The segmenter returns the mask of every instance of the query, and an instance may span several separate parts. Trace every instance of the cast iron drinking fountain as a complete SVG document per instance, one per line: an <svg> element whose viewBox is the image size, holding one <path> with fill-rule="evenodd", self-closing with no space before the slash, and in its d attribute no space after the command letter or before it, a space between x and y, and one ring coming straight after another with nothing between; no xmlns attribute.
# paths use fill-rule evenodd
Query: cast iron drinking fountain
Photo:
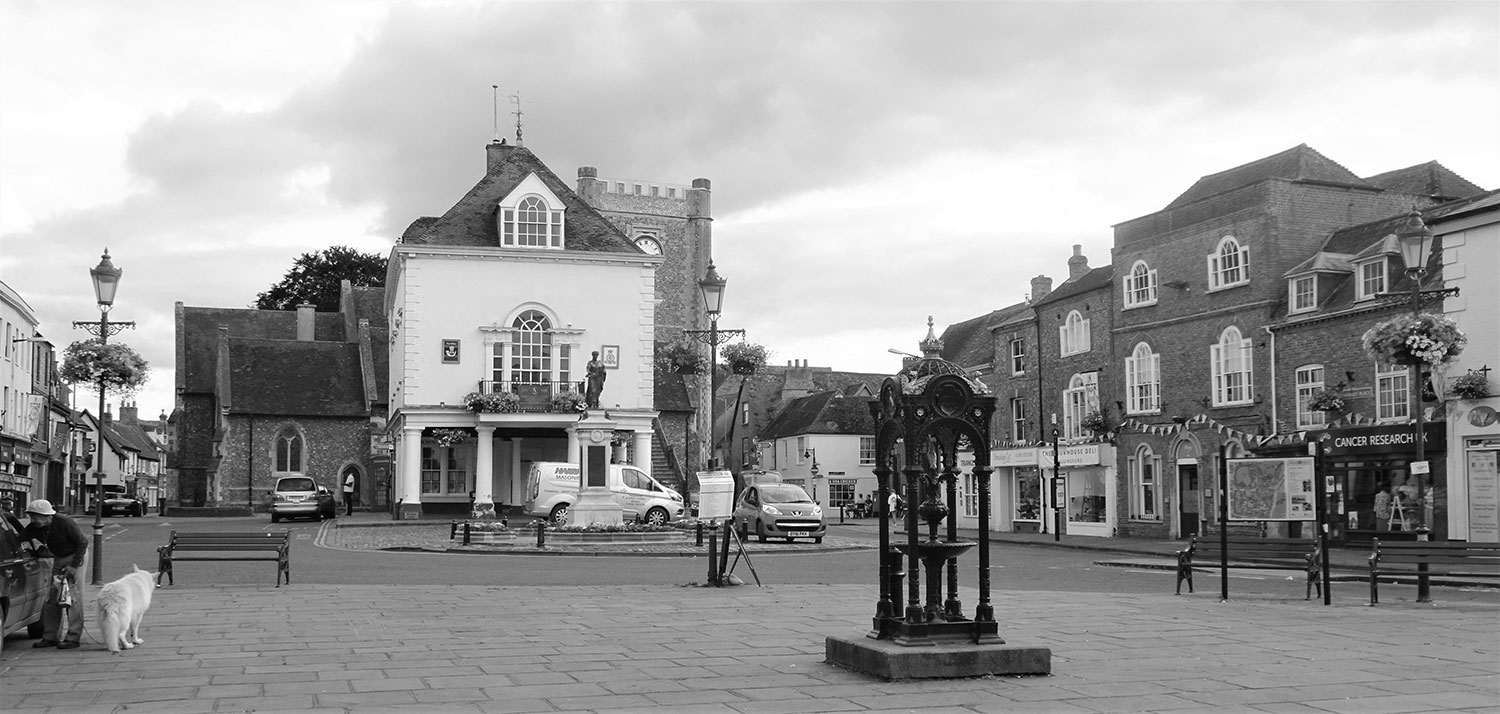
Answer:
<svg viewBox="0 0 1500 714"><path fill-rule="evenodd" d="M981 526L990 522L990 426L996 402L986 386L957 365L937 357L942 345L929 322L928 338L922 342L925 358L908 362L896 376L884 379L878 398L870 403L876 437L876 474L881 506L887 505L890 494L904 489L905 503L918 504L905 512L904 543L892 543L894 522L888 508L880 508L879 589L872 629L863 637L827 637L827 662L889 679L963 677L987 674L1049 674L1051 649L1008 645L1000 635L990 591L989 529ZM960 540L955 516L959 502L960 456L972 453L977 506L977 540ZM978 598L972 618L965 615L958 590L958 562L969 550L977 550Z"/></svg>

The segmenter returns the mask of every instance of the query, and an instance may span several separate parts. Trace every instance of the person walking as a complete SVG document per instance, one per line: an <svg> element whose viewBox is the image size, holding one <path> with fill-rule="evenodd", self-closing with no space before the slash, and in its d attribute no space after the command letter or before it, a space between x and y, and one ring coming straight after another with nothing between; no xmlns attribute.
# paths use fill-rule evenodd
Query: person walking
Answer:
<svg viewBox="0 0 1500 714"><path fill-rule="evenodd" d="M343 483L343 497L346 508L346 516L352 516L352 510L355 493L355 488L356 478L353 470L346 472Z"/></svg>
<svg viewBox="0 0 1500 714"><path fill-rule="evenodd" d="M34 648L56 647L60 649L78 648L84 628L84 590L81 575L86 568L89 543L83 532L71 518L56 512L51 503L44 499L37 499L27 505L26 512L31 522L20 532L24 550L30 550L34 557L53 557L53 568L49 591L42 610L43 638L33 644ZM63 606L58 600L65 584L71 595L68 607L66 632L60 632Z"/></svg>

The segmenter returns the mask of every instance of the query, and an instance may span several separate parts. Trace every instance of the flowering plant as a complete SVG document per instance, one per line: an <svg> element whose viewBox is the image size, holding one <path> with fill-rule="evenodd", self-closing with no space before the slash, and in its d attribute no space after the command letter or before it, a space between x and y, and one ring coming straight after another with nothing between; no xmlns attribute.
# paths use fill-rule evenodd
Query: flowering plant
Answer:
<svg viewBox="0 0 1500 714"><path fill-rule="evenodd" d="M510 532L508 526L500 521L496 520L483 520L475 521L471 520L465 522L468 528L471 533L482 532L492 532L499 533Z"/></svg>
<svg viewBox="0 0 1500 714"><path fill-rule="evenodd" d="M469 429L463 428L435 428L431 430L431 434L438 445L444 447L449 447L458 445L468 440L471 434Z"/></svg>
<svg viewBox="0 0 1500 714"><path fill-rule="evenodd" d="M576 391L569 389L558 392L551 398L550 409L554 412L581 412L586 410L586 402L584 396Z"/></svg>
<svg viewBox="0 0 1500 714"><path fill-rule="evenodd" d="M488 412L511 413L519 411L520 401L515 394L503 391L487 393L472 392L465 395L464 400L468 409L477 412Z"/></svg>
<svg viewBox="0 0 1500 714"><path fill-rule="evenodd" d="M596 523L585 526L568 526L552 527L551 530L561 533L628 533L669 532L676 529L670 527L631 522L623 522L618 524L608 524Z"/></svg>
<svg viewBox="0 0 1500 714"><path fill-rule="evenodd" d="M677 341L669 344L663 348L659 360L659 364L663 369L684 374L700 374L706 366L707 361L703 356L698 346L684 341Z"/></svg>
<svg viewBox="0 0 1500 714"><path fill-rule="evenodd" d="M1477 370L1470 370L1465 374L1454 379L1450 391L1455 397L1465 400L1477 400L1489 397L1492 393L1485 373Z"/></svg>
<svg viewBox="0 0 1500 714"><path fill-rule="evenodd" d="M1341 383L1336 385L1316 390L1312 394L1307 406L1310 410L1328 412L1342 412L1346 410L1347 404L1344 393L1345 385Z"/></svg>
<svg viewBox="0 0 1500 714"><path fill-rule="evenodd" d="M766 365L769 353L765 347L759 344L747 342L737 342L725 346L721 351L725 363L729 365L733 373L745 375L752 374Z"/></svg>
<svg viewBox="0 0 1500 714"><path fill-rule="evenodd" d="M1455 322L1443 316L1425 313L1418 315L1401 315L1380 323L1363 334L1362 343L1364 351L1376 361L1387 364L1417 364L1440 365L1458 357L1467 342L1467 338L1459 329Z"/></svg>
<svg viewBox="0 0 1500 714"><path fill-rule="evenodd" d="M1100 411L1090 411L1084 415L1081 421L1081 426L1086 429L1096 432L1100 432L1106 430L1108 426L1107 416Z"/></svg>
<svg viewBox="0 0 1500 714"><path fill-rule="evenodd" d="M102 382L106 390L124 394L135 393L149 378L149 363L130 347L121 343L106 343L96 338L74 342L65 349L60 375L65 382L74 384L97 385Z"/></svg>

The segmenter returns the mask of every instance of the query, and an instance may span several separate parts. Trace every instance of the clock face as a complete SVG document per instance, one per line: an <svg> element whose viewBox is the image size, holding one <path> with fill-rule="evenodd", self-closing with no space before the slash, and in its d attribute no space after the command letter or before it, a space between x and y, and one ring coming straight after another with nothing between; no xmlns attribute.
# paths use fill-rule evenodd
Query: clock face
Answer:
<svg viewBox="0 0 1500 714"><path fill-rule="evenodd" d="M662 248L659 242L654 238L646 236L636 238L635 243L642 251L650 255L662 255Z"/></svg>

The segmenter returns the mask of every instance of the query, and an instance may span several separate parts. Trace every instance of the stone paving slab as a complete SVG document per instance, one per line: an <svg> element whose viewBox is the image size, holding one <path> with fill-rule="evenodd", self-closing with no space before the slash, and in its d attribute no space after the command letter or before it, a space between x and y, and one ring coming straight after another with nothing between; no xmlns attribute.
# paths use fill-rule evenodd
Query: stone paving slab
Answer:
<svg viewBox="0 0 1500 714"><path fill-rule="evenodd" d="M158 711L165 712L331 711L596 712L724 712L738 714L813 712L1122 712L1155 711L1331 712L1500 711L1500 607L1488 602L1363 606L1359 597L1337 598L1333 607L1291 598L1213 599L1150 595L998 591L993 595L1002 636L1011 644L1045 646L1053 650L1053 675L888 682L841 670L822 661L825 636L861 636L868 626L874 597L869 586L824 585L715 588L297 585L292 588L184 586L159 591L144 625L145 645L113 657L89 637L79 651L32 650L25 638L12 638L0 658L0 695L8 712Z"/></svg>

